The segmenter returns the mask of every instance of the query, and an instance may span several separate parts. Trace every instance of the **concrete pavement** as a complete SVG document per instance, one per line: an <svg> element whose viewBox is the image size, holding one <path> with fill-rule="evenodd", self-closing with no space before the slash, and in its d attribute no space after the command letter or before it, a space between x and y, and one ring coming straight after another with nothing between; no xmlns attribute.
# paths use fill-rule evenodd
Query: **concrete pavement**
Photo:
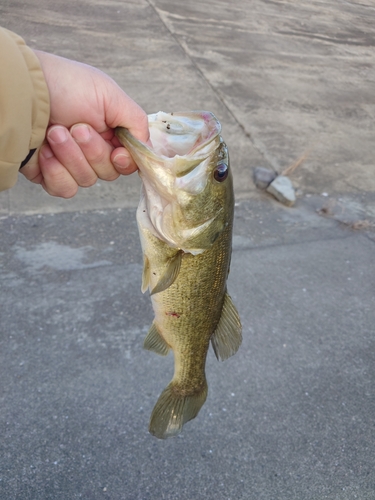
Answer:
<svg viewBox="0 0 375 500"><path fill-rule="evenodd" d="M237 355L220 364L210 352L207 364L209 396L198 417L186 425L180 437L163 442L147 433L149 415L158 396L171 377L174 361L142 350L142 341L153 318L149 298L140 293L142 261L135 219L139 182L136 175L110 183L101 182L70 200L53 199L22 178L15 188L0 195L0 319L0 499L131 499L370 500L375 499L375 398L374 389L375 259L374 72L375 10L372 1L297 2L172 2L168 0L53 2L26 2L0 4L1 24L20 33L31 45L98 66L116 79L148 112L199 108L213 110L223 124L223 135L230 149L237 197L234 243L229 289L239 310L244 327L244 343ZM310 155L291 177L299 192L296 207L286 208L252 186L252 166L263 165L281 171L308 150Z"/></svg>

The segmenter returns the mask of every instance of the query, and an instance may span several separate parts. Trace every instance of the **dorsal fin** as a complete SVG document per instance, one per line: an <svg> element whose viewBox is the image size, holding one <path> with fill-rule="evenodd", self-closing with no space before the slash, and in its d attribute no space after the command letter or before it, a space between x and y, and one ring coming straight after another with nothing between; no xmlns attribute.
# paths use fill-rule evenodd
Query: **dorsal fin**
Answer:
<svg viewBox="0 0 375 500"><path fill-rule="evenodd" d="M225 295L221 316L217 327L211 338L211 342L217 359L223 361L236 353L242 341L242 327L238 312L231 298L227 292Z"/></svg>

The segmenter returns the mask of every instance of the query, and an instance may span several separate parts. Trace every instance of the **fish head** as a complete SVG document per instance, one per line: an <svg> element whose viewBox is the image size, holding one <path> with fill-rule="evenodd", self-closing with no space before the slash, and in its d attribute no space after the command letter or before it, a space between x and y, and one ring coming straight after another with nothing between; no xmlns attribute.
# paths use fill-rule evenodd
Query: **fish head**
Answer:
<svg viewBox="0 0 375 500"><path fill-rule="evenodd" d="M222 231L232 223L234 202L233 189L228 150L220 134L222 126L212 113L204 111L173 113L160 112L149 116L150 144L144 144L133 137L126 129L120 127L115 131L121 143L128 149L139 169L139 174L143 181L142 196L137 216L139 224L148 229L156 236L171 246L193 254L199 254L210 248Z"/></svg>

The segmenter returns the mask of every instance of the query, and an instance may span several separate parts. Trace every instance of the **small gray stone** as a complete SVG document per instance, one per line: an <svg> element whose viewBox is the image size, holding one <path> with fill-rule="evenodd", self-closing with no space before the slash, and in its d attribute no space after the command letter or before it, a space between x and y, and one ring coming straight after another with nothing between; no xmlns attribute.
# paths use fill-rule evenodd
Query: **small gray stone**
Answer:
<svg viewBox="0 0 375 500"><path fill-rule="evenodd" d="M271 193L277 200L284 204L288 206L292 206L295 202L296 198L294 189L292 183L288 177L280 175L281 176L276 177L268 187L267 192Z"/></svg>
<svg viewBox="0 0 375 500"><path fill-rule="evenodd" d="M255 167L253 173L253 180L256 187L263 190L267 188L272 181L276 178L277 174L276 172L272 170L265 167Z"/></svg>

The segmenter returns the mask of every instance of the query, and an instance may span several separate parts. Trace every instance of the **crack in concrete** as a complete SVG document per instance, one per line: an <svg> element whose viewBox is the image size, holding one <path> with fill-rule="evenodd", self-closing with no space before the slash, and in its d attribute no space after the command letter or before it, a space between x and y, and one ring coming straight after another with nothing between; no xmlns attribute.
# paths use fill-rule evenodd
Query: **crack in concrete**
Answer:
<svg viewBox="0 0 375 500"><path fill-rule="evenodd" d="M239 119L233 111L220 90L214 86L191 54L187 43L180 39L173 29L167 18L170 13L159 9L155 4L153 0L147 0L148 3L160 20L166 29L181 48L197 72L202 78L206 84L213 92L241 130L252 145L260 154L265 160L271 168L277 172L281 170L280 162L268 151L266 146L260 139L256 137L256 133L253 128L249 131Z"/></svg>

